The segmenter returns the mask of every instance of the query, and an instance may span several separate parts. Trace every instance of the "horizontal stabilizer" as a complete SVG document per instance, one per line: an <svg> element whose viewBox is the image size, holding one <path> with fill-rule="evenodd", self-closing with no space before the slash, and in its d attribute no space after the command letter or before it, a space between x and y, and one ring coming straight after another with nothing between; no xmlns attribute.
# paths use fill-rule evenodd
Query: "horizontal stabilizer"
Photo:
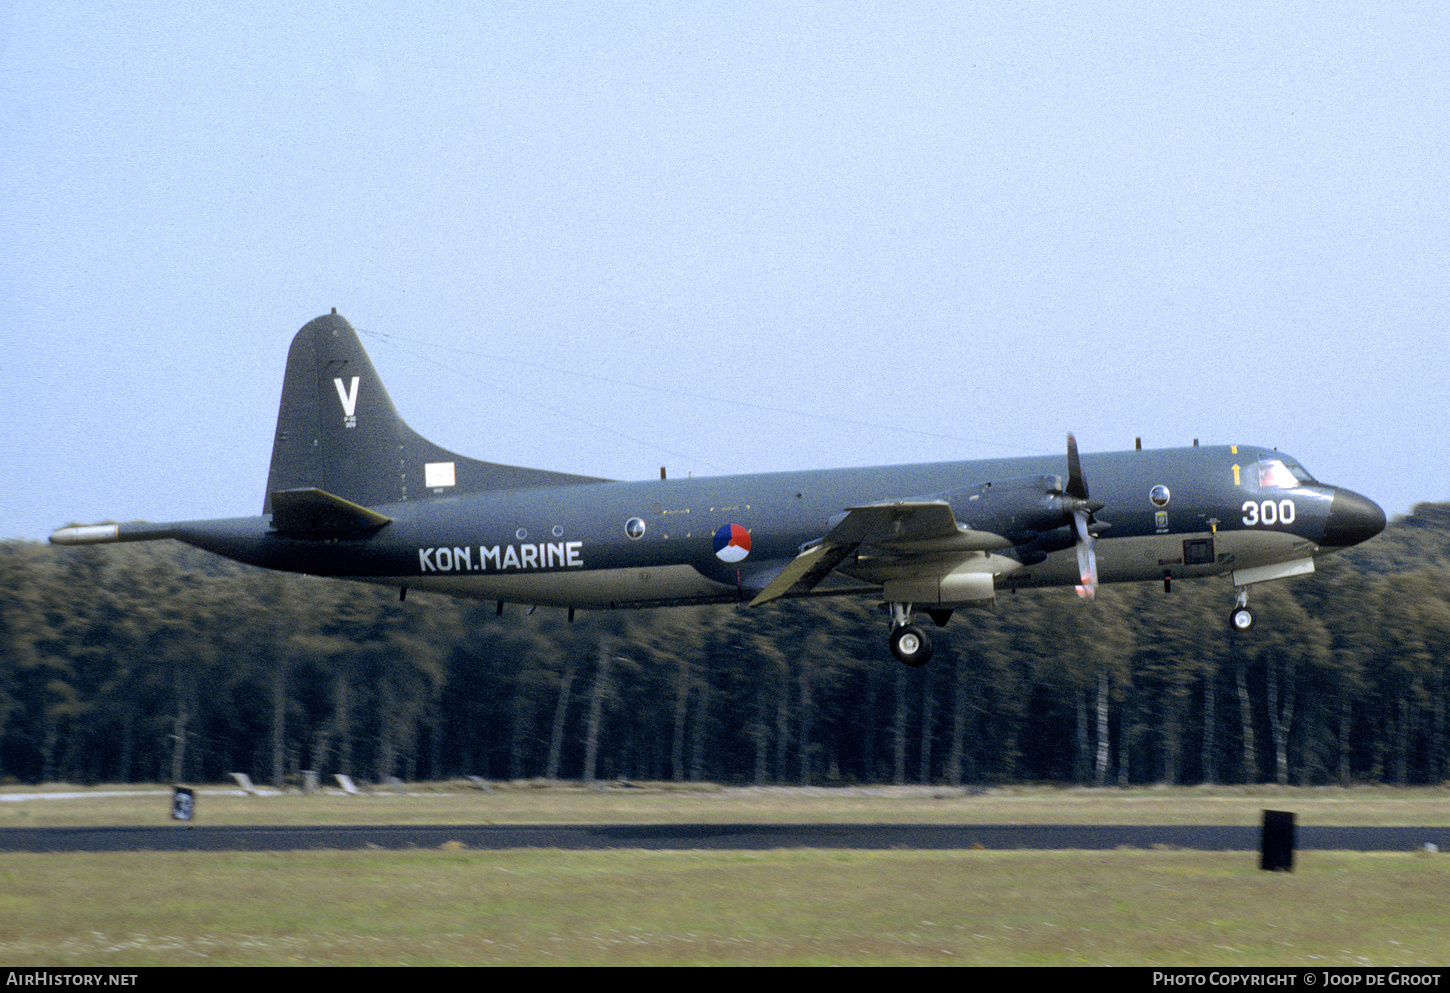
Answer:
<svg viewBox="0 0 1450 993"><path fill-rule="evenodd" d="M380 528L392 520L387 516L316 488L303 488L273 492L271 496L272 526L274 530L284 532L303 532L315 534L351 535Z"/></svg>

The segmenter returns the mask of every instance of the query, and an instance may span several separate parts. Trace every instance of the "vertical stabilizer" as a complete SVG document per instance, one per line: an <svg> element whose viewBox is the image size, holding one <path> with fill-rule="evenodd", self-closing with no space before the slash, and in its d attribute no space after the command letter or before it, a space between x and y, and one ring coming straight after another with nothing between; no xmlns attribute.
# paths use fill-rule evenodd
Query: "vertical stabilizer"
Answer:
<svg viewBox="0 0 1450 993"><path fill-rule="evenodd" d="M603 482L593 478L483 462L456 455L422 438L402 420L350 324L335 313L311 320L296 335L289 351L263 514L272 514L274 492L315 488L364 507L473 492Z"/></svg>

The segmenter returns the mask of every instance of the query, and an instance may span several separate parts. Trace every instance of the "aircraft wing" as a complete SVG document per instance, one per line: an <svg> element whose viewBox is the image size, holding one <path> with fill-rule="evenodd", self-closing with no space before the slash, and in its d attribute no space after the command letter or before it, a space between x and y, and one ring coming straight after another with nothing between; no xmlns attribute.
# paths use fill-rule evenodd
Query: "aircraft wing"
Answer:
<svg viewBox="0 0 1450 993"><path fill-rule="evenodd" d="M762 605L792 592L810 591L842 562L864 546L898 554L981 551L1011 547L1012 541L994 533L966 528L958 523L949 502L942 499L894 501L849 508L822 539L806 547L749 605Z"/></svg>
<svg viewBox="0 0 1450 993"><path fill-rule="evenodd" d="M847 508L846 513L825 537L824 541L834 544L853 542L857 544L878 545L908 541L934 541L958 535L958 527L950 505L944 500L905 500Z"/></svg>

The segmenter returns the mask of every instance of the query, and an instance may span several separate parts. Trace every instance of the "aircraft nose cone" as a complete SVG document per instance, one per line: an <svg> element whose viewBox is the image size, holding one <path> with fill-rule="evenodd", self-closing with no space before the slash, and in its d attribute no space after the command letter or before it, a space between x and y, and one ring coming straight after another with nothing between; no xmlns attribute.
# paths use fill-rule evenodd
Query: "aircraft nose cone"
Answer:
<svg viewBox="0 0 1450 993"><path fill-rule="evenodd" d="M1320 544L1327 547L1344 548L1363 542L1380 533L1386 525L1385 513L1376 503L1361 495L1345 489L1335 488L1326 524L1325 532Z"/></svg>

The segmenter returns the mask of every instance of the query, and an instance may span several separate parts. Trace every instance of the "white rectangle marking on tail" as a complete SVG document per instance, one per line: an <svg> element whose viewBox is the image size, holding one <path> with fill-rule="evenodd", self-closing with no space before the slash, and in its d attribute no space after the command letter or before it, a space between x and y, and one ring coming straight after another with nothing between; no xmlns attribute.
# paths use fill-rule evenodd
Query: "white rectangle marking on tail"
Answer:
<svg viewBox="0 0 1450 993"><path fill-rule="evenodd" d="M455 485L455 462L444 462L442 463L425 463L425 488L451 487Z"/></svg>

